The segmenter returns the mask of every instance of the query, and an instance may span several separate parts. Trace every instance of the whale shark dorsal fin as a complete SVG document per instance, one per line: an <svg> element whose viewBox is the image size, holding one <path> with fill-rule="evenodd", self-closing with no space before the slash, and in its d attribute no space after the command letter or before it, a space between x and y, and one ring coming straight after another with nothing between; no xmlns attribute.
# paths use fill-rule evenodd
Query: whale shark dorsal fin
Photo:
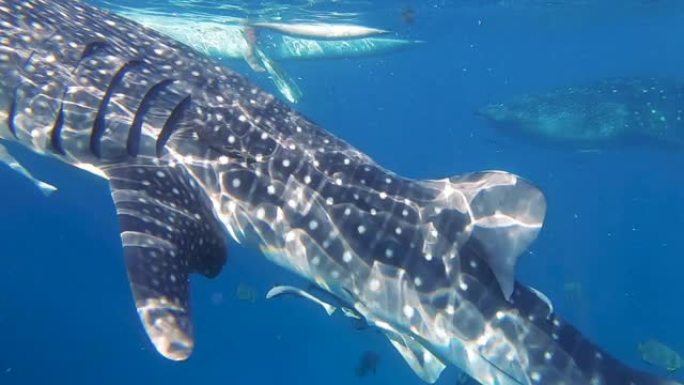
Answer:
<svg viewBox="0 0 684 385"><path fill-rule="evenodd" d="M392 344L402 356L408 364L411 369L424 381L431 384L436 382L447 365L423 346L412 338L393 331L384 330L387 336Z"/></svg>
<svg viewBox="0 0 684 385"><path fill-rule="evenodd" d="M210 277L217 275L226 260L227 248L220 224L214 216L209 200L184 167L173 167L142 163L109 166L103 169L109 181L120 224L124 255L129 280L138 313L150 339L159 353L172 360L184 360L191 354L194 344L193 329L189 299L189 273L198 273Z"/></svg>
<svg viewBox="0 0 684 385"><path fill-rule="evenodd" d="M477 240L485 252L484 257L496 277L505 298L510 300L515 284L515 271L518 258L536 238L543 225L546 209L546 202L543 193L535 186L521 178L509 173L501 172L484 172L475 174L486 182L472 199L470 206L474 221L472 237Z"/></svg>
<svg viewBox="0 0 684 385"><path fill-rule="evenodd" d="M536 238L543 225L546 209L544 194L535 186L513 174L500 171L488 171L469 174L435 182L444 184L441 188L452 192L450 197L445 197L435 203L442 207L454 207L460 212L466 212L468 220L461 220L470 233L470 240L458 239L483 259L493 272L505 298L509 301L514 289L516 264L518 258Z"/></svg>
<svg viewBox="0 0 684 385"><path fill-rule="evenodd" d="M46 196L50 195L58 189L54 186L36 178L17 160L14 157L7 149L5 146L0 143L0 162L5 164L12 169L22 175L30 181Z"/></svg>

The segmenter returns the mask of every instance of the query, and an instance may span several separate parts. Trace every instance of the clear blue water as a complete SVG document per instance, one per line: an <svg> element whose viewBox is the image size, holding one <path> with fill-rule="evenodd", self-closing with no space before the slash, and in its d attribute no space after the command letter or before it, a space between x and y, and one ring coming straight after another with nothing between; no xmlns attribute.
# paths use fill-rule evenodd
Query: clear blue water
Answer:
<svg viewBox="0 0 684 385"><path fill-rule="evenodd" d="M395 172L415 178L433 178L486 169L502 169L523 175L541 187L550 203L545 227L529 252L524 255L518 269L520 279L549 295L558 312L593 340L632 366L666 374L642 362L636 344L653 337L684 353L682 296L684 292L684 152L646 146L587 152L561 146L545 146L499 132L473 113L481 105L520 93L611 76L650 75L683 78L684 5L665 1L593 2L477 1L437 2L314 3L327 13L339 5L346 13L361 9L352 19L394 30L402 37L422 39L426 44L388 56L334 61L289 62L281 64L299 83L305 98L296 108ZM158 355L147 340L133 307L122 261L117 222L106 184L96 177L22 151L19 155L38 176L59 187L58 193L47 199L19 175L0 166L0 224L3 242L0 269L0 384L322 384L422 384L384 337L372 329L356 330L347 318L327 316L316 306L297 300L267 301L262 297L274 283L300 283L297 279L266 261L257 251L231 243L229 262L220 276L213 280L194 278L193 296L197 339L196 351L188 362L172 363ZM375 374L360 379L353 373L363 351L373 350L382 358ZM236 300L235 292L240 283L253 287L259 295L255 303ZM274 92L267 78L252 73L242 61L232 66ZM211 2L175 4L157 2L157 8L198 6L201 13L211 12ZM415 22L405 25L400 13L408 5L415 10ZM438 384L455 384L457 372L448 368ZM281 12L297 13L281 5Z"/></svg>

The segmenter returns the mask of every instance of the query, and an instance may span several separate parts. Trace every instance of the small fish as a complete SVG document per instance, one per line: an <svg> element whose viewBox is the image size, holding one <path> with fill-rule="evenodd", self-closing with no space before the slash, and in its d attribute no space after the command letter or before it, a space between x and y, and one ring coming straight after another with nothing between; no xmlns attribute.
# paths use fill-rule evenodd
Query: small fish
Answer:
<svg viewBox="0 0 684 385"><path fill-rule="evenodd" d="M401 15L404 22L404 23L408 24L412 24L415 20L415 12L411 7L407 6L402 10Z"/></svg>
<svg viewBox="0 0 684 385"><path fill-rule="evenodd" d="M389 31L380 29L350 24L311 23L289 23L267 22L250 23L252 27L274 30L286 34L305 37L330 39L349 38L357 38L388 33Z"/></svg>
<svg viewBox="0 0 684 385"><path fill-rule="evenodd" d="M567 299L571 300L578 301L583 297L583 287L582 283L575 281L566 282L563 286L563 290L565 295Z"/></svg>
<svg viewBox="0 0 684 385"><path fill-rule="evenodd" d="M380 356L376 353L372 351L365 351L360 358L358 365L355 369L355 373L357 377L364 377L372 373L374 375L376 374L377 368L380 361Z"/></svg>
<svg viewBox="0 0 684 385"><path fill-rule="evenodd" d="M257 292L255 288L244 283L240 283L236 288L235 297L239 300L245 302L251 303L255 303L257 298Z"/></svg>
<svg viewBox="0 0 684 385"><path fill-rule="evenodd" d="M638 344L638 348L644 361L650 364L664 369L671 372L681 369L684 365L684 362L681 356L670 347L654 339L648 339Z"/></svg>

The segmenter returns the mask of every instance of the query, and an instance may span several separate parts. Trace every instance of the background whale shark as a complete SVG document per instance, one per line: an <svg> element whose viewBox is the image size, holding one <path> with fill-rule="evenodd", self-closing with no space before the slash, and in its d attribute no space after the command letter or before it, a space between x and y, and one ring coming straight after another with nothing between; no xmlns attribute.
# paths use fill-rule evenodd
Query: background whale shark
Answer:
<svg viewBox="0 0 684 385"><path fill-rule="evenodd" d="M657 78L612 78L590 83L556 88L544 92L520 95L502 103L491 104L479 109L478 113L495 123L506 132L519 133L552 141L597 146L634 142L652 142L674 147L684 147L684 83L669 79Z"/></svg>
<svg viewBox="0 0 684 385"><path fill-rule="evenodd" d="M436 380L447 365L454 365L484 384L677 384L627 367L583 337L575 328L558 317L545 295L518 282L513 274L518 257L539 234L546 212L546 199L534 185L508 172L490 171L434 180L412 180L395 174L218 63L140 25L76 1L44 0L20 1L0 0L1 137L95 174L108 182L119 219L124 259L140 320L158 352L173 360L187 359L195 346L189 294L190 274L216 277L226 261L227 235L260 248L269 259L309 280L347 304L387 336L415 372L429 383Z"/></svg>

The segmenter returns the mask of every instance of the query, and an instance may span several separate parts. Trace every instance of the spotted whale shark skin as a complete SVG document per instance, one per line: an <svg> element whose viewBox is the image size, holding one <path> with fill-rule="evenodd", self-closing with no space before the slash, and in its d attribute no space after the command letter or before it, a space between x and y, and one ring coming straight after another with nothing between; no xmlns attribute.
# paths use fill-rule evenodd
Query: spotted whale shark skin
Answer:
<svg viewBox="0 0 684 385"><path fill-rule="evenodd" d="M367 156L327 132L232 71L182 45L130 21L73 0L0 1L0 137L20 143L34 151L94 173L109 181L119 220L124 259L138 313L149 338L159 353L172 360L185 360L195 348L189 296L189 274L196 273L211 277L219 273L227 257L227 236L259 247L269 259L304 277L350 306L372 325L381 329L421 378L434 383L446 365L453 365L483 384L596 384L619 385L677 384L628 368L585 339L576 329L559 318L544 295L514 280L515 260L540 231L546 209L543 193L527 182L507 172L488 171L441 179L417 181L403 178L380 167Z"/></svg>
<svg viewBox="0 0 684 385"><path fill-rule="evenodd" d="M672 79L652 77L616 77L580 84L555 88L537 93L517 95L506 101L485 106L478 110L479 114L496 123L507 132L522 134L552 142L582 145L607 146L616 146L633 143L650 143L675 148L684 148L684 83Z"/></svg>

